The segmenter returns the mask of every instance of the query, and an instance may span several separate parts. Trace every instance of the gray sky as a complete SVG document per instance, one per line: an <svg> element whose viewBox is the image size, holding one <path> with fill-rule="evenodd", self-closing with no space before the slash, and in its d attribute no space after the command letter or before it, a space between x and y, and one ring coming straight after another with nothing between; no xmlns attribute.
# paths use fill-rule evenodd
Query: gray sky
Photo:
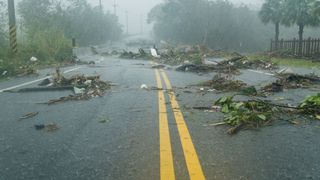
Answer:
<svg viewBox="0 0 320 180"><path fill-rule="evenodd" d="M117 5L117 14L119 18L120 23L124 26L124 31L126 30L125 25L126 23L125 12L128 11L129 27L129 33L132 34L140 33L141 31L141 16L143 22L142 24L143 28L143 32L148 32L150 31L152 27L146 23L147 15L151 8L158 4L165 1L163 0L101 0L105 9L105 10L110 11L112 14L114 11L113 5L115 1ZM259 8L264 1L265 0L228 0L231 2L237 4L245 3L246 4L253 8ZM90 2L94 5L98 5L99 4L99 0L87 0Z"/></svg>

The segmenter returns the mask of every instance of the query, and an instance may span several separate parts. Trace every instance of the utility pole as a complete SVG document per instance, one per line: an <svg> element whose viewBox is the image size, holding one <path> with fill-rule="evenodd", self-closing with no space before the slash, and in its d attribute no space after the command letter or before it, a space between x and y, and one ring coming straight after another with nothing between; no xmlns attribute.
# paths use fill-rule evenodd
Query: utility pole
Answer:
<svg viewBox="0 0 320 180"><path fill-rule="evenodd" d="M117 7L116 0L114 0L114 5L113 3L114 10L114 14L116 17L117 13Z"/></svg>
<svg viewBox="0 0 320 180"><path fill-rule="evenodd" d="M18 52L17 45L17 31L16 22L15 11L15 7L14 0L8 0L8 5L9 23L9 28L10 42L10 46L13 53L17 53Z"/></svg>
<svg viewBox="0 0 320 180"><path fill-rule="evenodd" d="M143 34L143 14L140 14L140 34Z"/></svg>
<svg viewBox="0 0 320 180"><path fill-rule="evenodd" d="M99 5L101 13L103 12L102 4L102 0L99 0Z"/></svg>
<svg viewBox="0 0 320 180"><path fill-rule="evenodd" d="M128 20L129 22L128 15L128 11L127 10L125 11L126 17L126 34L129 35L129 23Z"/></svg>

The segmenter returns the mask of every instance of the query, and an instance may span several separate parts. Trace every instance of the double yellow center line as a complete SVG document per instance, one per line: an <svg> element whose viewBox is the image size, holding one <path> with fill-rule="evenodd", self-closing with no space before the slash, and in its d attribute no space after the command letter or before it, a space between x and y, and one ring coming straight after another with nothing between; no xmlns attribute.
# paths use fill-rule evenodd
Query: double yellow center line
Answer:
<svg viewBox="0 0 320 180"><path fill-rule="evenodd" d="M165 72L161 70L161 75L164 81L167 88L172 110L174 115L178 130L183 151L190 179L193 180L204 180L205 178L204 174L202 170L201 165L190 135L188 128L186 124L182 113L180 109L179 105L173 92L171 84ZM169 128L168 123L166 106L164 94L162 90L159 90L158 94L159 98L159 127L160 139L160 180L174 180L175 178L172 151L171 145ZM158 89L162 89L163 87L160 75L159 70L155 70L157 85Z"/></svg>

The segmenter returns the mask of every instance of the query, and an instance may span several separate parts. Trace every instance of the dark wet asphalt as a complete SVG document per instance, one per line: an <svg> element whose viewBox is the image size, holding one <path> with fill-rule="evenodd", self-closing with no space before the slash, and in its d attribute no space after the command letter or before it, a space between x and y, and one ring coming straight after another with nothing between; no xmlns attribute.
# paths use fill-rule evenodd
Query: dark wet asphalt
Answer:
<svg viewBox="0 0 320 180"><path fill-rule="evenodd" d="M150 87L156 85L154 70L150 68L149 62L132 60L121 60L110 57L104 58L97 56L90 55L82 57L86 60L102 61L96 67L78 66L82 68L66 75L82 73L89 75L100 74L103 80L110 81L116 84L104 97L85 101L70 102L49 106L39 103L71 94L70 92L0 93L1 106L0 111L0 180L6 180L39 179L48 180L127 179L159 179L159 145L158 102L157 91L148 91L140 89L141 84L146 84ZM257 130L248 130L242 131L237 135L231 137L225 134L227 127L218 127L206 126L211 123L220 122L223 116L219 113L211 113L191 110L186 107L209 105L224 94L208 93L198 93L198 86L190 89L195 93L184 93L184 87L212 78L212 74L199 76L195 74L178 72L167 70L168 76L173 85L184 115L205 174L208 179L248 179L252 180L287 179L320 179L320 124L304 120L298 125L294 126L287 123L283 123ZM176 179L188 179L187 171L175 122L171 110L167 106L176 174ZM250 84L258 86L273 79L262 74L245 71L239 78ZM285 97L290 96L292 103L300 101L307 94L317 93L317 89L313 91L299 91L295 90L288 93L275 95L269 98ZM57 132L36 131L33 125L55 123L61 128ZM40 77L26 77L0 83L1 89L39 78ZM18 121L19 117L29 112L40 112L35 118ZM41 72L41 77L53 70L48 69ZM106 123L99 123L100 120L106 120ZM75 67L66 67L70 69Z"/></svg>

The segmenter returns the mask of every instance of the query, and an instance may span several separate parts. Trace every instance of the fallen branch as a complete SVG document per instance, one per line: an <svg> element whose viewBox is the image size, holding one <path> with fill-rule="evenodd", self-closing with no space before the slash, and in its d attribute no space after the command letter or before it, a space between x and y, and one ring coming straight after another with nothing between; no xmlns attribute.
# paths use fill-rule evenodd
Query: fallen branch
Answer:
<svg viewBox="0 0 320 180"><path fill-rule="evenodd" d="M193 109L198 110L212 110L214 108L210 107L193 107Z"/></svg>
<svg viewBox="0 0 320 180"><path fill-rule="evenodd" d="M246 124L242 123L238 125L229 129L227 132L229 135L233 135L238 133L245 125Z"/></svg>
<svg viewBox="0 0 320 180"><path fill-rule="evenodd" d="M224 122L220 122L216 123L205 125L206 126L217 126L226 125L228 123Z"/></svg>
<svg viewBox="0 0 320 180"><path fill-rule="evenodd" d="M27 119L34 117L40 113L38 112L34 112L26 114L19 118L20 120Z"/></svg>
<svg viewBox="0 0 320 180"><path fill-rule="evenodd" d="M74 88L74 86L62 86L60 87L44 87L28 88L24 88L17 91L15 91L20 93L24 92L33 92L48 91L58 91L69 90L73 90ZM82 85L81 86L77 86L75 87L81 88L85 88L88 86Z"/></svg>

